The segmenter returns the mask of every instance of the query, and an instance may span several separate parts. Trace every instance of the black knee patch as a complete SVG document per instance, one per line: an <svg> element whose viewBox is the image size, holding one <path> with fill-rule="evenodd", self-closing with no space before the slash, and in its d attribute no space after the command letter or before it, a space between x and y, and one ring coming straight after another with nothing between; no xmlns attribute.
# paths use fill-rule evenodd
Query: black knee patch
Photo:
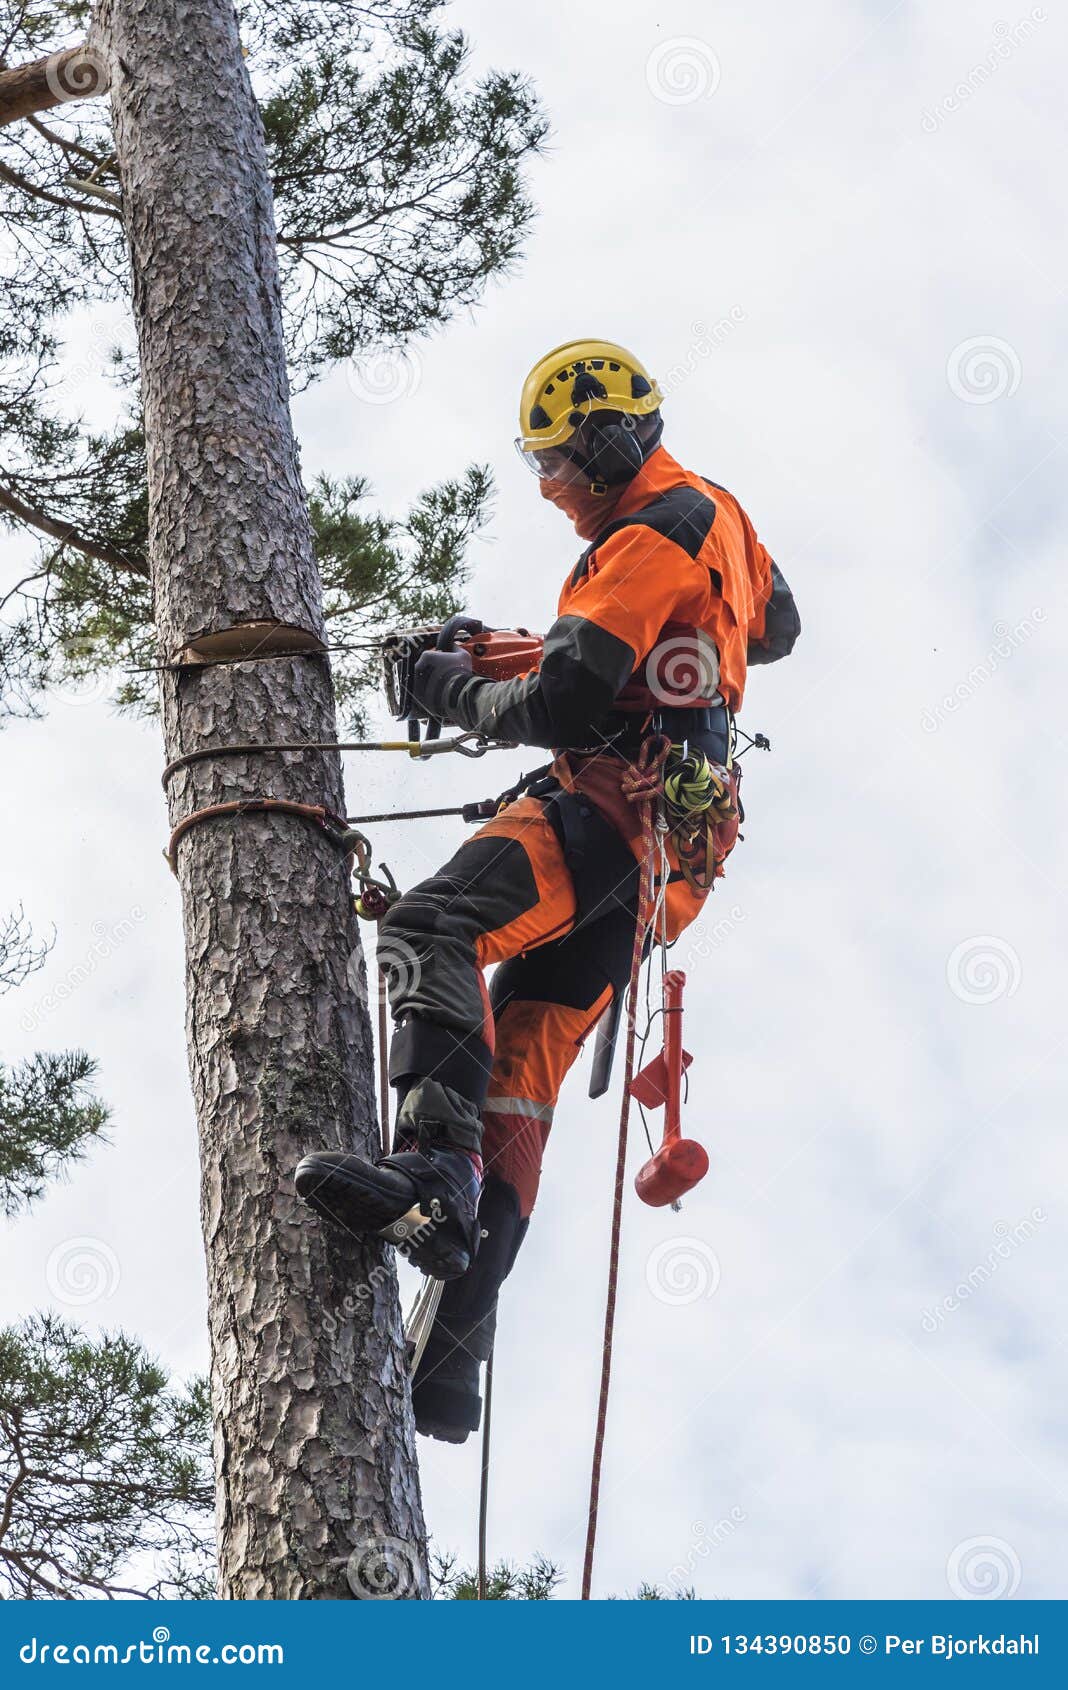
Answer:
<svg viewBox="0 0 1068 1690"><path fill-rule="evenodd" d="M480 1034L472 1033L462 1036L448 1026L412 1014L395 1030L389 1054L389 1080L404 1094L415 1080L429 1076L458 1092L481 1108L487 1092L492 1065L492 1054Z"/></svg>
<svg viewBox="0 0 1068 1690"><path fill-rule="evenodd" d="M382 933L395 939L415 943L444 935L464 941L504 926L537 905L538 889L530 859L518 840L491 838L469 840L438 873L416 886L394 905L382 922Z"/></svg>
<svg viewBox="0 0 1068 1690"><path fill-rule="evenodd" d="M500 965L491 984L491 1006L496 1017L512 999L555 1004L582 1011L590 1010L607 985L621 992L628 979L634 939L635 916L628 909L617 909L593 923Z"/></svg>

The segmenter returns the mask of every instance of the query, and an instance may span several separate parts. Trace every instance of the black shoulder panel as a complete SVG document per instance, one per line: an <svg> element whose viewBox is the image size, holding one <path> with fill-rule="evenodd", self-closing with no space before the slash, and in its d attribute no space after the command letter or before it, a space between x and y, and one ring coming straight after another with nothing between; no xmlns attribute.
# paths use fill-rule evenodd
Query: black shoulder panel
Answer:
<svg viewBox="0 0 1068 1690"><path fill-rule="evenodd" d="M678 544L692 559L696 559L715 521L716 505L711 497L685 484L671 489L640 510L608 524L578 560L569 583L574 589L588 574L590 559L612 534L632 526L646 527Z"/></svg>
<svg viewBox="0 0 1068 1690"><path fill-rule="evenodd" d="M686 484L671 489L648 505L614 526L639 526L648 528L678 544L692 559L696 559L713 525L716 514L716 504L710 496Z"/></svg>

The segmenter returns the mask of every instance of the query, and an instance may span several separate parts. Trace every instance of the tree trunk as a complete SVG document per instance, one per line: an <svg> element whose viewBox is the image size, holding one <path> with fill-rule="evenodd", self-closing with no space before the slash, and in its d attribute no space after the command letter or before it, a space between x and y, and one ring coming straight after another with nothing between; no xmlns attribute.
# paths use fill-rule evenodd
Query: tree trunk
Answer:
<svg viewBox="0 0 1068 1690"><path fill-rule="evenodd" d="M375 1593L395 1577L402 1595L426 1594L425 1541L395 1281L386 1247L363 1247L323 1226L295 1199L291 1175L302 1153L315 1146L370 1147L375 1110L369 1016L352 984L365 978L344 862L321 832L296 816L250 814L193 826L177 848L186 951L188 1046L202 1157L202 1214L208 1267L222 1595L233 1598L332 1598ZM323 638L321 592L288 408L271 199L261 123L246 74L231 0L103 0L97 15L113 69L112 103L138 329L148 451L151 560L161 652L173 660L191 638L251 621L285 623ZM167 759L214 744L337 737L328 661L320 657L290 657L162 676ZM270 794L345 812L338 754L308 754L199 762L169 783L170 823L218 800Z"/></svg>

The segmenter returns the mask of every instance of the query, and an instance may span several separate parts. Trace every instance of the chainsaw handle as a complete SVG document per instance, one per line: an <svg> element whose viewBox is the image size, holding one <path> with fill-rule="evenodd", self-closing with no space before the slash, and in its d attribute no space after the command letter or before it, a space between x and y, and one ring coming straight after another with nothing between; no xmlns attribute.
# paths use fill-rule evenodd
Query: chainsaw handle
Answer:
<svg viewBox="0 0 1068 1690"><path fill-rule="evenodd" d="M454 651L457 634L464 633L474 636L485 631L485 625L481 620L466 613L456 613L448 618L439 631L436 640L436 649L440 651Z"/></svg>
<svg viewBox="0 0 1068 1690"><path fill-rule="evenodd" d="M449 652L456 650L456 636L461 633L475 635L483 631L484 625L481 620L465 613L457 613L447 619L439 631L435 643L435 650ZM439 719L430 718L424 736L424 742L436 742L440 737L442 724Z"/></svg>

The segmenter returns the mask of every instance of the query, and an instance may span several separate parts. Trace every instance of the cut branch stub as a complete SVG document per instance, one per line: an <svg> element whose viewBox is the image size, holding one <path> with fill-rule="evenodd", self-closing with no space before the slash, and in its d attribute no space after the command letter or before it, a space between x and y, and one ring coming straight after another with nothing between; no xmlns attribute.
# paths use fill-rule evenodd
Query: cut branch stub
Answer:
<svg viewBox="0 0 1068 1690"><path fill-rule="evenodd" d="M0 72L0 127L69 102L102 96L109 91L111 76L106 56L95 47L85 43L77 47L53 54L28 64Z"/></svg>

